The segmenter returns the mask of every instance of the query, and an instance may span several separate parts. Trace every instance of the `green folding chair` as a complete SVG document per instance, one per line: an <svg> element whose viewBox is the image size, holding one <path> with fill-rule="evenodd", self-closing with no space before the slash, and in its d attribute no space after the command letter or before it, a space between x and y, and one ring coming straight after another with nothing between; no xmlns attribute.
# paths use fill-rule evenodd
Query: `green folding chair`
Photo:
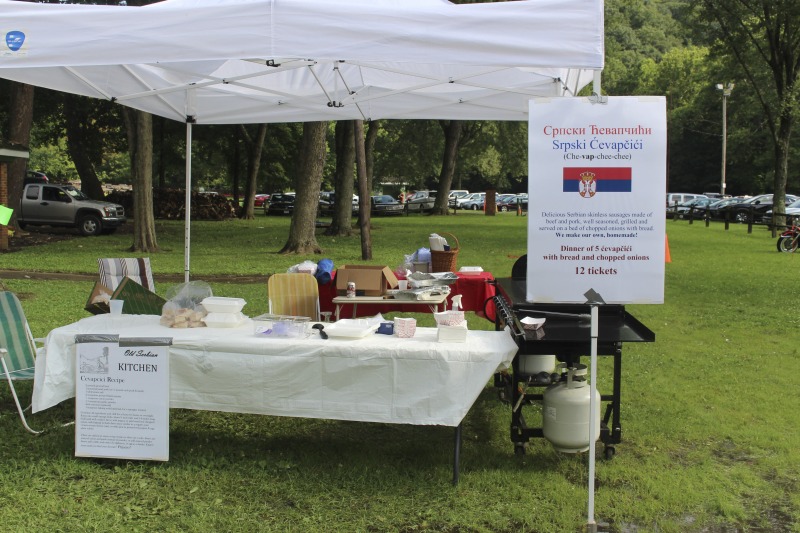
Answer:
<svg viewBox="0 0 800 533"><path fill-rule="evenodd" d="M14 386L14 380L32 380L34 376L35 355L36 351L32 335L20 303L16 295L8 291L0 291L0 361L2 365L2 369L8 383L22 422L26 430L34 434L42 433L32 429L28 424L24 414L24 410L21 405Z"/></svg>

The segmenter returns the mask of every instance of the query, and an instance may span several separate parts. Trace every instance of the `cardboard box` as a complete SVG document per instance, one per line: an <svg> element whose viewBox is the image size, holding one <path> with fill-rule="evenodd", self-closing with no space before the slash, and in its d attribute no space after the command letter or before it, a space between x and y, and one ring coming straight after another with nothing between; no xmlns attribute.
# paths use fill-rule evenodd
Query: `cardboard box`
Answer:
<svg viewBox="0 0 800 533"><path fill-rule="evenodd" d="M85 305L85 310L93 314L98 314L109 313L109 307L108 302L111 298L113 291L99 282L96 282Z"/></svg>
<svg viewBox="0 0 800 533"><path fill-rule="evenodd" d="M124 300L123 314L135 314L158 315L162 315L162 309L166 301L165 299L147 289L132 279L126 277L119 285L112 295L112 299Z"/></svg>
<svg viewBox="0 0 800 533"><path fill-rule="evenodd" d="M336 274L336 286L338 295L346 295L347 286L349 282L354 282L356 286L356 296L380 296L386 293L387 290L396 288L398 284L398 280L390 268L386 266L356 265L345 265L338 268Z"/></svg>
<svg viewBox="0 0 800 533"><path fill-rule="evenodd" d="M144 314L161 315L163 305L167 303L165 299L150 291L130 278L125 278L114 292L100 282L96 282L84 308L92 314L110 313L108 301L112 299L124 300L123 314Z"/></svg>

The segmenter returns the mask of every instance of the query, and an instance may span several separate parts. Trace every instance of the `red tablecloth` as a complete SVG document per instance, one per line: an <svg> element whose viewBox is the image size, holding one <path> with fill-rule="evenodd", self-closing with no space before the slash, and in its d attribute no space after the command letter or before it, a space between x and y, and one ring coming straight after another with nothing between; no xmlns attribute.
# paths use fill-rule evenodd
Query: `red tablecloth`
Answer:
<svg viewBox="0 0 800 533"><path fill-rule="evenodd" d="M495 309L493 305L488 305L485 314L484 305L488 299L495 295L495 286L487 282L495 279L490 272L470 273L456 272L458 280L450 286L451 292L448 298L447 309L451 308L452 304L451 297L458 294L462 295L462 307L464 311L473 311L478 315L494 322ZM335 312L335 306L331 301L337 295L334 271L332 281L319 287L321 311ZM378 313L384 313L390 311L408 311L408 309L394 306L390 301L385 304L358 304L358 311L360 316L372 316ZM414 312L429 312L426 306L414 306Z"/></svg>

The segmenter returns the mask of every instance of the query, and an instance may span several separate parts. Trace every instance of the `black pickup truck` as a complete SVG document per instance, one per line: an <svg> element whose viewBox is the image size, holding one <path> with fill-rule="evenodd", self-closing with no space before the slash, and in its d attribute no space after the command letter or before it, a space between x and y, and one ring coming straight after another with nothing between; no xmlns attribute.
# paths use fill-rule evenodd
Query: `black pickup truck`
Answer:
<svg viewBox="0 0 800 533"><path fill-rule="evenodd" d="M71 185L43 183L29 183L24 188L16 221L22 229L29 225L44 225L77 228L82 235L89 236L112 233L127 220L122 206L114 203L93 200Z"/></svg>

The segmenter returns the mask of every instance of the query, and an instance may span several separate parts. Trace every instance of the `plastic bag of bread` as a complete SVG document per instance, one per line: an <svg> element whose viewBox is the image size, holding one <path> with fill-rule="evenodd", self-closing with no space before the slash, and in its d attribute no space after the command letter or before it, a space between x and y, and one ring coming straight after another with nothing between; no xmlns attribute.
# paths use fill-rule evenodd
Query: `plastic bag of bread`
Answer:
<svg viewBox="0 0 800 533"><path fill-rule="evenodd" d="M160 324L172 328L182 328L205 327L203 320L207 313L201 304L202 300L213 295L211 288L206 282L198 281L194 281L170 287L166 294L167 301L162 308Z"/></svg>

